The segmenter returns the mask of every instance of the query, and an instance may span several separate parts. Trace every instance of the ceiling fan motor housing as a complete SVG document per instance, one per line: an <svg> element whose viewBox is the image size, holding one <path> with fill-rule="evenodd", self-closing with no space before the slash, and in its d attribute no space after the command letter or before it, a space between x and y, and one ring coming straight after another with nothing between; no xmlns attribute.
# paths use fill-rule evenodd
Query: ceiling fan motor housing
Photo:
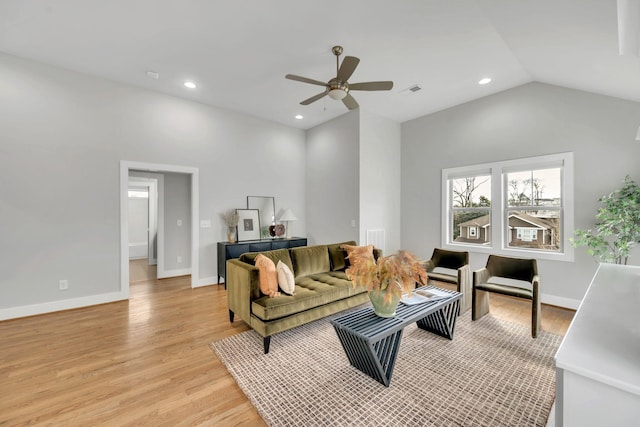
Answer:
<svg viewBox="0 0 640 427"><path fill-rule="evenodd" d="M328 94L332 99L336 100L340 100L344 98L347 94L349 90L349 86L347 82L342 82L334 78L328 82L328 88L329 90Z"/></svg>

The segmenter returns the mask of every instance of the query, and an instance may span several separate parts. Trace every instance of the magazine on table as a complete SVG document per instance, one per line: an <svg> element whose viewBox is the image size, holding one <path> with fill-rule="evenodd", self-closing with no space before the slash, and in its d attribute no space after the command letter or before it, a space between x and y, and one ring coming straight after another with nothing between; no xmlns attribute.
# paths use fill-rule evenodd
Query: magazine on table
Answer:
<svg viewBox="0 0 640 427"><path fill-rule="evenodd" d="M451 297L452 295L439 289L429 288L431 289L418 288L408 295L403 295L400 301L406 305L411 305L435 301Z"/></svg>

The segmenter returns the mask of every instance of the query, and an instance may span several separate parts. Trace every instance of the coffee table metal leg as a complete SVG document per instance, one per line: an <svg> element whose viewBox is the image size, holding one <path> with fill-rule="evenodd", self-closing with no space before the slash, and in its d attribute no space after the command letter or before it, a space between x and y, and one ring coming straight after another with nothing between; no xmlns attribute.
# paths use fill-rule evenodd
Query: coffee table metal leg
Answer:
<svg viewBox="0 0 640 427"><path fill-rule="evenodd" d="M335 325L335 329L351 365L379 382L387 387L389 387L398 352L403 330L398 331L374 343L372 343L364 337L357 336Z"/></svg>

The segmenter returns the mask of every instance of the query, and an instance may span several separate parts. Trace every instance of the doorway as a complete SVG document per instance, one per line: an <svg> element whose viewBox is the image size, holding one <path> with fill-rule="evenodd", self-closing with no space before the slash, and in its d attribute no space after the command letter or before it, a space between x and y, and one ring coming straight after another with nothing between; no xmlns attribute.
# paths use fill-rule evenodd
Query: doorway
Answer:
<svg viewBox="0 0 640 427"><path fill-rule="evenodd" d="M130 284L153 280L157 280L157 253L158 225L158 182L163 180L163 175L147 172L137 173L131 171L129 176L128 197L129 255L129 280Z"/></svg>
<svg viewBox="0 0 640 427"><path fill-rule="evenodd" d="M121 293L129 297L130 268L129 263L130 251L129 246L130 242L129 235L129 176L131 171L145 172L149 175L168 173L187 174L190 179L190 248L191 267L188 271L191 275L190 283L192 288L197 286L199 274L199 241L198 226L199 222L198 177L198 169L191 167L125 161L121 161L120 170L121 237ZM155 253L157 261L157 274L159 278L165 270L163 229L164 225L164 209L163 182L161 178L158 182L157 191L158 196L157 201L158 206L157 213L157 232L155 242ZM152 238L147 242L153 242Z"/></svg>

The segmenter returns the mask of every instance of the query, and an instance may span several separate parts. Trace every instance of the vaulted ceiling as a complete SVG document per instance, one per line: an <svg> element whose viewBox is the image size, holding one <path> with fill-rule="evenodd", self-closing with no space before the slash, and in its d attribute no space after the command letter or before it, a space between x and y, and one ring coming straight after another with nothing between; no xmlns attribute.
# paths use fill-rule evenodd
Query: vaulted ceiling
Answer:
<svg viewBox="0 0 640 427"><path fill-rule="evenodd" d="M65 68L306 129L348 112L343 103L326 97L305 107L298 103L321 91L321 87L284 79L288 72L326 82L335 75L335 58L330 49L335 45L344 46L344 55L356 56L362 60L349 82L394 80L394 88L387 92L352 92L362 109L402 122L529 82L538 81L633 100L640 101L640 59L634 55L618 55L616 2L612 0L289 0L0 0L0 51ZM196 82L197 89L187 89L182 85L187 79ZM490 76L491 84L478 85L479 79ZM422 89L413 93L406 89L418 84ZM158 79L149 78L147 71L159 73ZM301 121L293 117L298 114L305 116Z"/></svg>

